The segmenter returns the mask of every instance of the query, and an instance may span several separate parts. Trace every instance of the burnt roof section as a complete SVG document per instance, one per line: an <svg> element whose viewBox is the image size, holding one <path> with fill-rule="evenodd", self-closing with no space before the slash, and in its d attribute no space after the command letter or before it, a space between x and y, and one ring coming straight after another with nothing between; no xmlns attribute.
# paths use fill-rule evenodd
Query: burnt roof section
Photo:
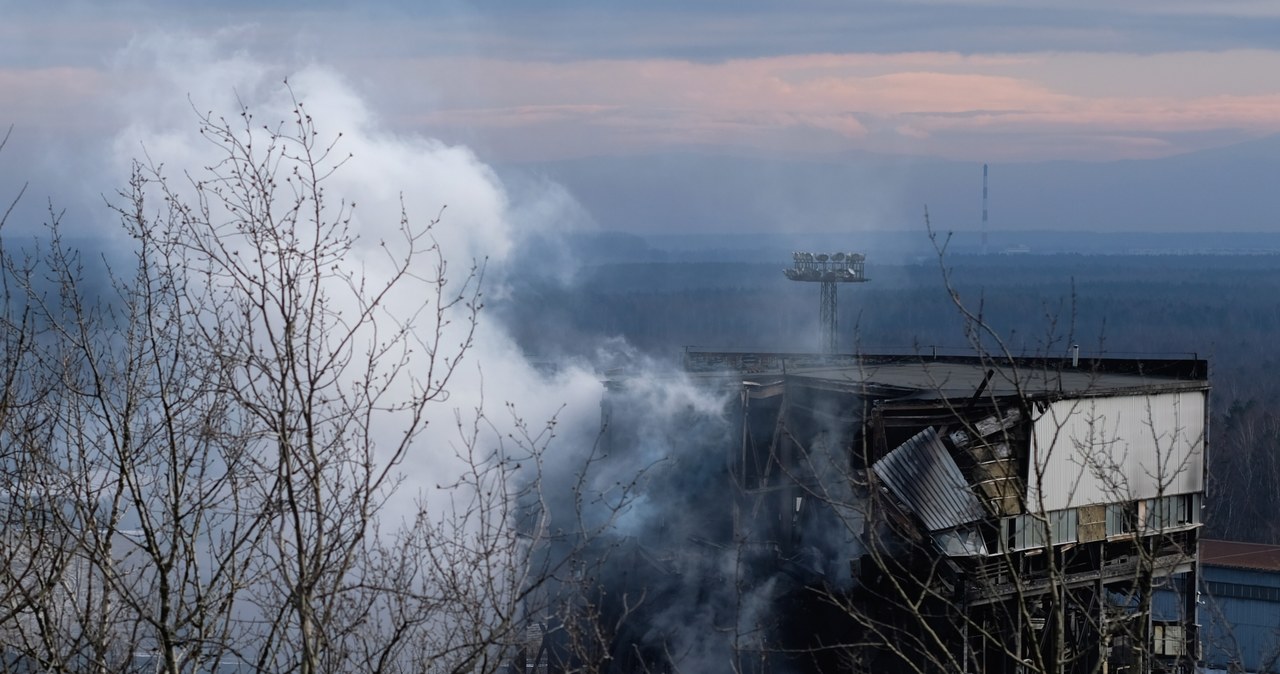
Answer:
<svg viewBox="0 0 1280 674"><path fill-rule="evenodd" d="M968 397L985 384L984 396L1015 396L1038 397L1106 395L1207 389L1207 362L1199 359L1174 360L1154 359L1081 359L1074 368L1069 359L1021 358L1001 359L955 356L906 356L791 354L782 353L686 351L685 358L686 371L704 376L746 377L762 385L786 375L788 380L816 388L866 393L891 398L919 400Z"/></svg>
<svg viewBox="0 0 1280 674"><path fill-rule="evenodd" d="M1280 546L1218 540L1200 539L1200 561L1204 565L1270 571L1280 571Z"/></svg>
<svg viewBox="0 0 1280 674"><path fill-rule="evenodd" d="M874 464L873 469L895 495L920 517L930 531L950 529L985 518L986 513L957 465L948 452L934 428L930 427L919 433Z"/></svg>

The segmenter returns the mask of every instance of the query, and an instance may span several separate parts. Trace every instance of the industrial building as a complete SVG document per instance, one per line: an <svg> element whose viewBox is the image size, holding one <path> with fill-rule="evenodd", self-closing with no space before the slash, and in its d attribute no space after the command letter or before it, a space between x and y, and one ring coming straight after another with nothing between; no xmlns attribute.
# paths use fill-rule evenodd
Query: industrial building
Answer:
<svg viewBox="0 0 1280 674"><path fill-rule="evenodd" d="M1202 672L1209 674L1280 673L1280 546L1218 540L1202 539L1200 543L1199 611ZM1178 588L1171 586L1157 594L1157 613L1174 614L1178 605Z"/></svg>
<svg viewBox="0 0 1280 674"><path fill-rule="evenodd" d="M1202 360L1071 359L689 351L684 364L689 377L727 402L716 424L694 411L684 428L713 427L679 451L717 457L712 478L701 472L669 523L621 566L628 580L611 595L677 601L676 589L717 582L733 588L740 600L722 603L712 623L731 633L736 671L885 672L1192 672L1200 659L1196 593L1175 591L1199 586L1198 536L1203 518L1208 397L1207 363ZM662 665L652 615L639 608L627 616L639 626L616 633L615 670L675 671ZM610 451L627 451L647 420L626 410L627 377L613 377L605 407ZM689 556L735 550L733 571L691 581ZM763 596L774 609L742 618L743 605L761 603Z"/></svg>

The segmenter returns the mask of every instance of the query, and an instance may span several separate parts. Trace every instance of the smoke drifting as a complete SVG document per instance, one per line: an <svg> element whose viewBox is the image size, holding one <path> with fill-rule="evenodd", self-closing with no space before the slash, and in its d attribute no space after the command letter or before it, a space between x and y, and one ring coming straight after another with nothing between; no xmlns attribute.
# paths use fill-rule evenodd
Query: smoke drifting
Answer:
<svg viewBox="0 0 1280 674"><path fill-rule="evenodd" d="M225 118L232 127L273 128L292 119L296 99L313 118L322 137L337 138L335 156L351 155L327 182L329 205L354 204L351 226L356 240L347 266L377 282L388 253L382 245L397 246L402 210L417 229L439 216L440 223L431 231L448 264L446 275L456 290L477 267L482 275L482 301L502 297L508 284L517 283L546 259L555 264L551 274L566 277L566 261L544 252L566 222L581 226L582 218L565 194L552 188L513 199L491 170L468 149L417 136L398 135L388 131L347 81L324 66L310 65L291 72L279 65L262 63L215 40L181 36L139 38L118 60L120 72L144 73L121 99L120 112L128 122L113 139L109 162L116 185L126 185L133 160L159 165L181 191L183 177L219 163L221 149L197 134L198 116L211 112L214 119ZM558 415L561 428L598 427L601 384L587 361L563 364L550 374L536 370L501 325L482 309L473 349L466 353L449 389L448 404L434 406L422 447L411 452L404 468L408 480L401 498L451 481L459 467L453 463L459 443L457 412L468 418L482 408L492 423L490 445L514 432L503 406L509 404L522 418L548 420ZM392 297L387 312L407 316L421 310L424 297L407 293ZM463 316L457 315L446 330L445 349L455 349L465 338ZM544 254L536 257L524 254L535 241ZM242 108L253 116L247 124L238 117ZM407 517L409 502L399 502Z"/></svg>
<svg viewBox="0 0 1280 674"><path fill-rule="evenodd" d="M422 515L447 519L454 500L448 489L478 456L493 460L530 435L549 444L539 465L523 468L540 486L550 565L568 554L579 573L573 584L549 590L595 599L604 640L594 652L625 672L641 666L686 671L724 671L746 654L764 652L766 636L779 630L776 604L786 592L819 575L846 584L833 560L841 546L825 544L826 531L803 531L790 569L776 569L777 552L737 519L730 463L735 393L702 386L681 373L641 357L619 339L565 346L564 352L577 354L552 364L532 363L495 312L482 310L473 341L448 387L448 401L430 407L427 429L400 465L405 481L388 502L389 525ZM456 288L477 268L483 274L483 298L501 301L511 287L532 276L572 284L576 264L559 238L567 231L589 225L583 210L559 185L534 179L510 188L469 149L423 137L392 133L349 83L332 70L314 64L291 70L230 49L223 41L180 36L139 38L120 58L116 68L131 82L118 100L123 128L113 136L105 163L111 184L125 186L135 160L161 169L183 193L182 179L217 165L222 149L198 135L199 117L206 113L252 135L291 119L299 101L314 119L320 136L340 137L334 152L351 155L327 182L329 203L354 204L351 223L356 242L345 264L350 271L379 281L388 246L398 239L402 212L417 224L441 218L433 233L448 263L447 275ZM402 291L389 299L386 311L410 316L421 309L423 297ZM564 647L554 656L572 661L562 639L576 615L540 616ZM465 341L466 316L458 315L445 329L445 348ZM601 369L622 364L630 371L607 396ZM382 432L391 446L400 427L389 413ZM117 229L112 247L125 243Z"/></svg>

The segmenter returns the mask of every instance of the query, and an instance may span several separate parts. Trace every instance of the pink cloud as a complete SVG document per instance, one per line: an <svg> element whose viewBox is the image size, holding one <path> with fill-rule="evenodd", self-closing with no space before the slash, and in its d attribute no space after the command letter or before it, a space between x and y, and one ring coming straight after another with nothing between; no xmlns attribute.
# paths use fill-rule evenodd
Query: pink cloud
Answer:
<svg viewBox="0 0 1280 674"><path fill-rule="evenodd" d="M814 54L708 62L667 59L553 61L515 61L484 58L406 58L353 63L350 67L386 117L402 129L475 143L495 158L541 159L588 154L646 152L695 146L762 152L825 153L856 149L931 154L969 160L995 155L1024 159L1137 157L1196 149L1177 136L1209 133L1227 139L1280 133L1280 51L1242 50L1222 53L967 55L943 52L888 54ZM67 66L0 69L6 104L0 123L84 131L111 128L107 111L129 84L155 75L127 60L111 69Z"/></svg>
<svg viewBox="0 0 1280 674"><path fill-rule="evenodd" d="M107 120L86 112L98 111L101 100L110 89L100 71L85 68L63 67L29 69L0 69L0 90L5 92L4 118L0 118L5 126L11 123L20 128L25 127L57 128L64 127L107 127Z"/></svg>
<svg viewBox="0 0 1280 674"><path fill-rule="evenodd" d="M1024 144L1026 158L1035 158L1047 145L1029 140L1034 134L1096 136L1111 155L1127 151L1172 153L1185 149L1150 135L1222 130L1257 136L1280 132L1280 93L1223 94L1212 89L1207 78L1196 90L1167 95L1094 94L1055 84L1071 72L1071 60L1052 55L968 56L950 53L818 54L704 63L674 60L516 62L487 59L404 61L395 73L434 84L446 107L417 121L441 128L495 125L508 129L523 127L534 133L549 121L592 128L597 142L619 152L653 148L652 143L725 144L756 148L776 142L789 131L803 130L828 136L827 150L860 147L884 150L887 134L909 145L934 142L933 153L964 158L975 144L954 140L964 135ZM1092 69L1109 62L1128 66L1132 74L1158 75L1162 60L1121 54L1093 54L1077 58ZM1169 64L1187 61L1185 54L1167 58ZM1276 54L1258 51L1253 57L1277 58ZM1251 55L1233 54L1235 62ZM1121 143L1118 138L1146 140Z"/></svg>

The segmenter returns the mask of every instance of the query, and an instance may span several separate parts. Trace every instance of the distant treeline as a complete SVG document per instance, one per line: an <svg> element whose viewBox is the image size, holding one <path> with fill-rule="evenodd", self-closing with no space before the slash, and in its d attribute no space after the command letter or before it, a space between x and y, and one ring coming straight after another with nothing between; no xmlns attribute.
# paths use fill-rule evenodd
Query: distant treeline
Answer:
<svg viewBox="0 0 1280 674"><path fill-rule="evenodd" d="M1093 256L1065 255L957 256L906 265L867 265L868 284L848 284L839 289L841 339L846 350L872 353L969 349L964 320L951 295L989 324L1014 354L1064 355L1077 343L1083 355L1197 357L1210 359L1212 387L1210 530L1215 536L1280 544L1280 353L1280 255ZM516 289L499 307L525 350L539 359L577 355L604 337L622 336L632 345L657 356L676 358L684 346L810 351L817 345L818 289L812 284L789 282L782 275L785 259L776 264L718 262L602 264L581 268L571 282L533 281Z"/></svg>

